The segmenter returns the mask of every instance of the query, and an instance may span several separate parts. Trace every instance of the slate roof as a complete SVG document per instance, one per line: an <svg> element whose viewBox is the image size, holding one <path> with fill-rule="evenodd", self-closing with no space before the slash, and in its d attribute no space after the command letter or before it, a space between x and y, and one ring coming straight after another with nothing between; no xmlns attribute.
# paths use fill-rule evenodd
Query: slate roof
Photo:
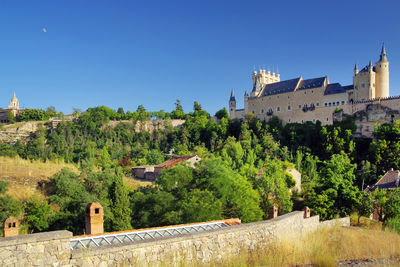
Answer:
<svg viewBox="0 0 400 267"><path fill-rule="evenodd" d="M339 84L341 83L331 83L333 84L328 84L325 90L324 95L328 95L341 93L345 93L346 91L346 89Z"/></svg>
<svg viewBox="0 0 400 267"><path fill-rule="evenodd" d="M399 188L399 183L396 184L396 179L397 181L400 177L400 171L391 169L390 171L386 172L386 173L376 184L371 187L369 187L365 190L368 192L369 191L373 191L378 188L381 189L394 189Z"/></svg>
<svg viewBox="0 0 400 267"><path fill-rule="evenodd" d="M261 96L273 95L278 94L294 91L296 88L301 78L300 77L294 79L268 84L265 86L261 94Z"/></svg>
<svg viewBox="0 0 400 267"><path fill-rule="evenodd" d="M323 86L325 81L326 77L315 78L311 79L304 80L300 77L298 78L292 79L274 83L268 84L265 86L260 96L264 96L280 94L290 92L292 92L296 90L304 90L314 88L318 88Z"/></svg>
<svg viewBox="0 0 400 267"><path fill-rule="evenodd" d="M297 90L302 90L311 88L315 88L322 87L324 84L324 80L325 82L326 77L319 77L321 78L316 78L304 80L301 81Z"/></svg>
<svg viewBox="0 0 400 267"><path fill-rule="evenodd" d="M358 72L368 72L368 68L369 66L368 65L366 66L361 70ZM375 67L374 65L373 69L374 73L376 71Z"/></svg>

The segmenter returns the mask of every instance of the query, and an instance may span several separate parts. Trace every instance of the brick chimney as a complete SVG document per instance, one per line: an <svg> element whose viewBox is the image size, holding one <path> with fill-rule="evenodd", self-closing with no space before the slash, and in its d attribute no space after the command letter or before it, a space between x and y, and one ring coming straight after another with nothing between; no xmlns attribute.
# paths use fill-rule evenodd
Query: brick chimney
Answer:
<svg viewBox="0 0 400 267"><path fill-rule="evenodd" d="M304 214L304 218L310 218L310 208L306 206L303 208Z"/></svg>
<svg viewBox="0 0 400 267"><path fill-rule="evenodd" d="M271 219L276 218L278 214L278 208L274 206L271 206L269 209L269 217L267 218Z"/></svg>
<svg viewBox="0 0 400 267"><path fill-rule="evenodd" d="M3 223L3 237L17 236L19 233L19 223L17 219L13 217L7 217Z"/></svg>
<svg viewBox="0 0 400 267"><path fill-rule="evenodd" d="M87 205L85 215L85 231L87 235L94 234L99 234L104 233L103 222L104 213L103 208L100 203L96 202L92 202Z"/></svg>

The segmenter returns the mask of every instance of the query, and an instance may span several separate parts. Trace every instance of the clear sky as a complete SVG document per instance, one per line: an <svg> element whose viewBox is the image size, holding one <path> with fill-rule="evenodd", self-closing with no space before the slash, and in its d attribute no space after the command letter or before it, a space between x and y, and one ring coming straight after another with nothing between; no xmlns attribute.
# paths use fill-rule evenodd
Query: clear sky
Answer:
<svg viewBox="0 0 400 267"><path fill-rule="evenodd" d="M251 90L251 72L262 67L278 70L283 80L299 77L313 78L327 75L330 81L346 85L351 84L354 64L358 63L360 69L369 63L370 58L374 62L378 60L382 42L385 42L390 63L390 95L400 95L400 1L334 1L314 0L292 1L232 1L184 0L180 1L86 0L68 0L34 1L5 0L0 2L0 107L7 106L14 90L24 108L46 108L53 105L58 110L69 114L74 107L85 110L89 107L105 105L115 109L122 107L126 110L135 110L141 103L148 110L173 110L175 100L180 99L186 112L192 111L193 101L198 101L204 109L213 114L222 107L227 106L231 89L234 88L238 102L238 108L242 108L244 89Z"/></svg>

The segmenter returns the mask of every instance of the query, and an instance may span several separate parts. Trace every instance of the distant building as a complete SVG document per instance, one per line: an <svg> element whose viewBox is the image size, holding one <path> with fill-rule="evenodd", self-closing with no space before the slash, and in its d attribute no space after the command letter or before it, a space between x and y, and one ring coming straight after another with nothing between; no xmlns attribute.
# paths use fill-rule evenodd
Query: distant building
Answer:
<svg viewBox="0 0 400 267"><path fill-rule="evenodd" d="M340 83L330 83L327 76L323 77L308 79L303 79L303 77L282 81L280 79L280 74L276 74L272 72L261 69L258 73L255 70L252 75L252 90L250 94L245 89L244 100L244 109L236 109L236 99L232 89L229 101L229 109L230 119L243 118L249 113L253 114L258 118L264 120L269 120L272 116L276 116L286 123L296 122L301 123L308 121L316 122L318 119L324 125L333 123L333 113L337 108L346 110L346 112L352 114L352 106L359 102L377 99L385 99L389 97L389 63L384 45L383 44L379 60L373 66L371 62L359 71L357 64L355 65L353 73L353 85L342 86Z"/></svg>
<svg viewBox="0 0 400 267"><path fill-rule="evenodd" d="M372 186L368 186L365 190L365 192L370 193L371 193L377 189L386 190L391 190L400 189L399 185L400 185L400 170L396 170L392 169L385 173L385 175L381 177L381 179ZM381 210L377 209L375 209L375 210L371 216L372 219L377 220L381 219L385 216L384 215Z"/></svg>
<svg viewBox="0 0 400 267"><path fill-rule="evenodd" d="M201 160L201 158L196 155L191 155L193 156L174 157L164 162L157 165L153 165L137 166L132 168L132 173L135 178L149 180L153 180L157 179L160 175L162 170L171 168L182 162L186 162L190 165L188 166L194 167L196 162L202 161Z"/></svg>
<svg viewBox="0 0 400 267"><path fill-rule="evenodd" d="M15 91L7 109L0 109L0 123L9 123L9 121L7 117L7 115L9 112L13 112L12 113L15 118L21 111L19 106L19 102L17 98L16 99Z"/></svg>

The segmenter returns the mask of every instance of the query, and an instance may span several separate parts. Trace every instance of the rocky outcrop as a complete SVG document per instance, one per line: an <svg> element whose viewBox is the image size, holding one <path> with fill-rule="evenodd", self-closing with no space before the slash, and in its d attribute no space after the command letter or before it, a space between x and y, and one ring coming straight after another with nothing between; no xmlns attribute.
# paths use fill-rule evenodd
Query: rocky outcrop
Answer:
<svg viewBox="0 0 400 267"><path fill-rule="evenodd" d="M12 144L16 142L18 140L25 142L29 141L30 137L33 132L37 131L39 125L45 125L43 124L47 121L36 121L32 122L21 122L4 126L1 128L0 133L0 143L5 143Z"/></svg>

